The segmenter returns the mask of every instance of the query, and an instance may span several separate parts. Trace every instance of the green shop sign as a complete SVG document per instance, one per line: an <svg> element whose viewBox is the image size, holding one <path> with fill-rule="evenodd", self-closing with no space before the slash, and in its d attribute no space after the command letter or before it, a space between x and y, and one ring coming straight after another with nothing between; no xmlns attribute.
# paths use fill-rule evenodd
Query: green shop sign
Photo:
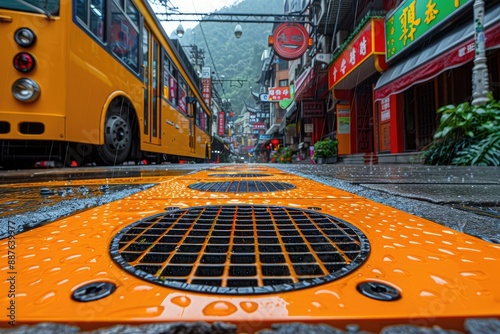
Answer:
<svg viewBox="0 0 500 334"><path fill-rule="evenodd" d="M385 23L386 45L386 59L390 60L421 37L445 20L458 10L465 7L464 6L474 0L406 0L390 15L386 19Z"/></svg>

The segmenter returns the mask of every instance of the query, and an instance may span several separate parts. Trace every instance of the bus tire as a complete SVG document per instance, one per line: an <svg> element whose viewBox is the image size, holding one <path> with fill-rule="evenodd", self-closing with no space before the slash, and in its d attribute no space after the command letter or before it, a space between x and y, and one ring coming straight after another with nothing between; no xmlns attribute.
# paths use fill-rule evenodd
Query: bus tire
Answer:
<svg viewBox="0 0 500 334"><path fill-rule="evenodd" d="M110 107L107 113L104 128L104 145L97 146L97 152L100 159L105 165L118 165L125 161L129 155L132 145L132 129L129 114L130 107L120 99L118 99L118 104L116 100Z"/></svg>

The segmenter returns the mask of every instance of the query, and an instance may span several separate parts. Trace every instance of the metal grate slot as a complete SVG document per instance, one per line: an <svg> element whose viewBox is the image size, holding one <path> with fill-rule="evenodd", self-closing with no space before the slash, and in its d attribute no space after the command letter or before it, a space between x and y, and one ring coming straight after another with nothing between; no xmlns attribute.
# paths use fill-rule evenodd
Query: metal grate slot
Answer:
<svg viewBox="0 0 500 334"><path fill-rule="evenodd" d="M113 238L110 250L113 259L128 272L149 281L173 288L210 293L245 294L271 293L309 287L337 279L348 274L366 260L370 247L367 239L357 228L336 218L310 210L260 205L229 205L178 209L141 220L126 227Z"/></svg>
<svg viewBox="0 0 500 334"><path fill-rule="evenodd" d="M224 182L200 182L189 185L189 188L196 190L203 191L212 192L235 193L247 193L284 191L296 188L293 184L283 182L265 181L226 181Z"/></svg>
<svg viewBox="0 0 500 334"><path fill-rule="evenodd" d="M250 178L263 177L267 177L272 176L272 174L256 173L236 173L234 174L211 174L207 175L210 177L229 178Z"/></svg>

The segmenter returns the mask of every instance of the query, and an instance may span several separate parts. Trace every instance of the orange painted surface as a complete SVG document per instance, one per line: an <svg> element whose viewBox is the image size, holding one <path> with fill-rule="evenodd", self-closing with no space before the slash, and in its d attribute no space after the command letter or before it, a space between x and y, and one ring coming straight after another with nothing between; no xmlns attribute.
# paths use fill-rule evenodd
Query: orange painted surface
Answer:
<svg viewBox="0 0 500 334"><path fill-rule="evenodd" d="M500 247L440 225L343 191L270 168L253 168L232 166L181 176L121 200L91 209L15 236L15 267L8 266L8 239L0 240L1 248L0 271L3 277L15 276L16 325L41 322L60 322L89 329L122 323L137 324L156 322L201 321L222 321L237 324L240 332L254 332L279 322L325 323L340 328L356 322L364 330L375 331L392 324L434 325L463 330L463 319L473 317L497 317L500 313ZM166 207L188 208L196 206L250 204L283 206L302 209L313 207L321 208L320 213L333 216L351 224L363 232L369 241L371 249L367 260L351 273L334 281L290 292L254 295L229 295L191 292L158 285L129 274L111 259L109 252L111 240L123 228L146 217L165 212ZM296 189L272 193L244 193L232 194L200 192L187 187L194 182L225 181L229 179L209 177L210 173L256 172L272 174L264 179L292 183ZM103 299L90 302L77 302L71 299L72 291L85 284L97 281L113 282L117 287L116 291ZM355 287L365 281L383 282L397 289L402 294L398 301L379 301L362 296ZM1 280L0 304L4 312L10 301L6 293L10 287L9 280ZM9 327L5 317L0 326Z"/></svg>

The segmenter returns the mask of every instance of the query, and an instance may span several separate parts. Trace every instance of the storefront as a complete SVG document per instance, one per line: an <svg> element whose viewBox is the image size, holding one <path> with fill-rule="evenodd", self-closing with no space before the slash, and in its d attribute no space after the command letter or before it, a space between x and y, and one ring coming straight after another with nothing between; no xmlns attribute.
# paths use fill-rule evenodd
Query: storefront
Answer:
<svg viewBox="0 0 500 334"><path fill-rule="evenodd" d="M425 3L413 8L414 16L413 21L420 23L415 28L413 38L393 27L401 28L401 23L396 18L404 18L403 12L408 11L413 2L405 1L386 20L386 31L394 33L387 35L387 52L390 68L382 74L375 87L374 96L376 111L375 115L376 129L376 144L378 152L397 153L420 151L431 142L439 121L436 111L441 106L471 101L472 87L472 71L475 52L473 17L471 8L473 1L460 0L446 8L444 3L433 9L440 10L441 17L430 17ZM490 84L490 89L499 99L500 27L500 4L496 0L496 4L487 8L484 18L484 25ZM402 41L407 38L405 45L396 45L394 41Z"/></svg>
<svg viewBox="0 0 500 334"><path fill-rule="evenodd" d="M317 54L312 61L312 65L300 75L295 82L296 89L295 100L299 106L300 112L299 120L297 127L299 134L299 143L306 146L312 145L326 135L330 130L328 126L328 120L326 116L326 101L328 96L327 75L327 68L330 58L330 54Z"/></svg>
<svg viewBox="0 0 500 334"><path fill-rule="evenodd" d="M328 87L337 103L336 108L336 136L339 142L339 155L347 155L359 153L373 152L374 147L373 98L373 88L380 76L380 73L387 69L385 61L384 19L380 17L367 16L348 39L349 43L339 54L334 55L334 59L328 70Z"/></svg>

